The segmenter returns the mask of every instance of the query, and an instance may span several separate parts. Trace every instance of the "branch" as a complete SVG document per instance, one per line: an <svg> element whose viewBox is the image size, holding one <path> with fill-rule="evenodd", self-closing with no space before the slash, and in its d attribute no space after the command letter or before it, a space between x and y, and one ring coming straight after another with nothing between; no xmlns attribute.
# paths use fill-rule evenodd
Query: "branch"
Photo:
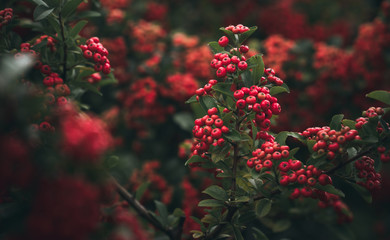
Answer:
<svg viewBox="0 0 390 240"><path fill-rule="evenodd" d="M375 149L375 147L371 147L366 150L361 152L355 156L351 158L346 161L341 163L333 168L325 172L325 174L332 174L336 171L342 168L348 164L355 161L368 154Z"/></svg>
<svg viewBox="0 0 390 240"><path fill-rule="evenodd" d="M63 79L65 83L67 80L67 46L65 36L64 23L62 17L62 11L60 10L59 14L59 18L61 34L62 39L63 43L63 49L64 53L63 62Z"/></svg>
<svg viewBox="0 0 390 240"><path fill-rule="evenodd" d="M135 197L122 186L119 184L115 178L111 176L112 181L115 185L117 191L122 198L127 201L134 210L142 217L151 224L157 229L165 233L172 240L180 240L181 238L182 231L185 218L184 217L180 217L178 226L175 228L168 228L164 226L158 221L155 218L140 202L135 199Z"/></svg>

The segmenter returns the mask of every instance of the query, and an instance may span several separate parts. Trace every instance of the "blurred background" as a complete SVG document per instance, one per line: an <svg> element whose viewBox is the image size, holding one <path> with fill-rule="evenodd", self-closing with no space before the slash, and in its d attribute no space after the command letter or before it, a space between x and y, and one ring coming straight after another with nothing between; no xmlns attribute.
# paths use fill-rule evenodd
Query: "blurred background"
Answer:
<svg viewBox="0 0 390 240"><path fill-rule="evenodd" d="M188 169L183 165L191 152L191 131L194 119L203 115L197 104L184 104L196 91L216 75L209 66L213 56L207 45L211 41L217 41L223 34L218 28L241 23L247 26L259 26L257 30L247 43L250 48L249 56L262 52L266 68L271 66L290 88L290 93L278 96L283 111L274 123L273 131L302 131L311 126L326 126L335 114L344 113L346 118L354 120L360 116L362 111L378 103L365 98L365 94L374 90L390 90L390 1L380 0L280 0L266 1L244 0L240 1L220 0L91 0L82 2L72 20L89 20L79 35L86 38L97 36L108 51L116 82L96 85L102 95L98 95L93 91L79 91L77 86L70 86L73 93L68 97L75 100L80 108L103 120L112 134L115 147L104 161L112 175L133 192L146 182L148 187L141 201L153 209L154 198L168 205L170 210L180 206L187 215L203 216L203 210L196 207L198 201L202 198L200 191L215 180L214 171L206 171L195 168ZM383 169L383 191L376 193L373 198L373 204L368 204L352 190L346 192L346 201L355 218L351 223L331 224L323 222L326 217L314 211L302 215L294 221L287 224L290 228L277 234L265 229L270 239L371 239L390 240L390 220L389 201L390 169ZM13 8L14 19L7 30L0 29L7 44L1 53L16 53L21 43L39 37L40 29L32 20L34 1L1 0L0 9ZM14 108L20 102L29 102L29 93L11 94L18 87L8 83L1 99L1 133L5 136L13 129L22 126L27 128L31 122L38 125L44 121L44 117L32 117L29 106ZM42 80L31 70L23 76L35 84ZM189 219L185 221L185 232L199 228L193 220ZM52 167L49 160L37 163L44 165L43 169ZM66 171L74 173L75 169Z"/></svg>

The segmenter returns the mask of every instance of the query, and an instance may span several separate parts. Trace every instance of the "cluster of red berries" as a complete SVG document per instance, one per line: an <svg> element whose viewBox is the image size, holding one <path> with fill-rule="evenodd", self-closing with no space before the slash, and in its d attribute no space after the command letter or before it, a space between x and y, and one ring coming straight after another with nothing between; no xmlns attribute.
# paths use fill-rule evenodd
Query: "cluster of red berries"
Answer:
<svg viewBox="0 0 390 240"><path fill-rule="evenodd" d="M340 197L334 194L326 192L321 190L315 189L315 195L320 201L319 200L318 205L321 209L322 208L332 207L337 214L338 216L338 221L339 223L348 222L352 221L353 217L352 213L348 207L345 203L341 201Z"/></svg>
<svg viewBox="0 0 390 240"><path fill-rule="evenodd" d="M367 123L370 118L375 118L373 117L379 116L384 114L384 110L380 107L370 107L368 110L364 111L363 112L362 117L360 117L356 119L356 123L355 125L356 129L360 129L364 126L363 125ZM377 132L381 133L383 130L382 126L381 125L378 121Z"/></svg>
<svg viewBox="0 0 390 240"><path fill-rule="evenodd" d="M266 76L261 78L261 82L262 84L266 84L267 82L274 83L274 84L279 86L283 85L284 81L280 78L276 76L275 75L275 70L271 68L266 68L264 72Z"/></svg>
<svg viewBox="0 0 390 240"><path fill-rule="evenodd" d="M197 96L197 100L199 100L199 96L208 95L210 95L211 91L213 86L218 83L218 81L214 79L210 79L207 84L205 84L203 88L200 88L195 91L195 93Z"/></svg>
<svg viewBox="0 0 390 240"><path fill-rule="evenodd" d="M355 162L355 167L358 171L357 177L358 176L360 180L356 182L358 184L364 187L370 191L378 190L381 186L381 174L376 172L374 166L375 162L372 158L365 156L363 156L363 157Z"/></svg>
<svg viewBox="0 0 390 240"><path fill-rule="evenodd" d="M280 163L278 167L280 172L281 176L279 180L280 185L284 186L288 186L289 184L293 184L297 183L305 186L301 188L295 188L293 192L291 193L290 198L295 199L301 196L306 197L316 198L316 189L313 187L318 183L323 186L330 184L332 184L332 180L330 176L326 174L312 165L306 166L307 165L302 166L302 163L298 160L293 160L289 159L289 161L285 161Z"/></svg>
<svg viewBox="0 0 390 240"><path fill-rule="evenodd" d="M0 11L0 30L5 24L6 26L11 19L12 19L13 15L13 9L11 8L6 8Z"/></svg>
<svg viewBox="0 0 390 240"><path fill-rule="evenodd" d="M235 26L234 25L230 25L227 27L225 27L225 29L231 31L235 34L240 34L245 32L251 29L248 29L250 28L241 24L239 24Z"/></svg>
<svg viewBox="0 0 390 240"><path fill-rule="evenodd" d="M241 57L228 53L216 53L213 60L211 61L210 66L215 69L217 69L216 72L217 77L222 78L226 76L228 74L232 74L236 72L238 67L238 69L243 71L247 69L248 65L245 56L241 56ZM250 49L243 45L239 48L241 49L246 49L246 52ZM225 39L228 41L227 37L223 36L220 40L221 43L221 39Z"/></svg>
<svg viewBox="0 0 390 240"><path fill-rule="evenodd" d="M266 170L270 170L275 162L282 159L283 158L288 158L289 154L289 146L285 145L281 146L281 145L275 142L271 142L267 141L261 145L261 148L257 149L256 150L252 152L252 158L247 159L247 165L250 169L254 167L257 172L260 172L264 167Z"/></svg>
<svg viewBox="0 0 390 240"><path fill-rule="evenodd" d="M92 84L100 82L102 78L100 74L101 73L95 73L91 74L91 75L87 77L87 81Z"/></svg>
<svg viewBox="0 0 390 240"><path fill-rule="evenodd" d="M390 150L383 146L379 146L377 149L377 150L380 155L380 159L383 163L387 163L390 162Z"/></svg>
<svg viewBox="0 0 390 240"><path fill-rule="evenodd" d="M91 37L93 38L89 38L86 42L86 45L80 45L80 47L83 52L83 56L87 59L92 59L95 63L94 67L95 71L104 73L105 74L109 74L111 71L111 67L109 59L107 57L109 53L107 49L101 44L99 38L97 37Z"/></svg>
<svg viewBox="0 0 390 240"><path fill-rule="evenodd" d="M236 105L237 109L242 110L246 108L248 111L252 111L256 113L254 121L255 125L260 127L260 129L264 131L268 131L270 127L271 122L270 120L273 114L278 115L281 111L281 107L276 97L271 96L268 87L261 87L254 85L249 88L244 87L234 92L234 98L237 100Z"/></svg>
<svg viewBox="0 0 390 240"><path fill-rule="evenodd" d="M42 35L41 37L36 39L34 44L32 45L34 46L40 43L46 39L47 41L47 47L49 47L52 52L56 51L56 49L55 45L57 42L57 40L50 36L46 35Z"/></svg>
<svg viewBox="0 0 390 240"><path fill-rule="evenodd" d="M215 107L208 110L208 114L201 118L195 119L195 125L192 131L194 136L197 140L195 144L195 150L193 151L193 155L201 155L209 150L210 145L218 146L222 146L225 144L225 140L222 136L223 133L229 133L229 128L225 126L223 120L217 115L219 110Z"/></svg>
<svg viewBox="0 0 390 240"><path fill-rule="evenodd" d="M316 142L313 146L313 151L319 153L317 154L322 154L326 153L327 160L331 160L335 159L337 153L343 153L347 150L342 146L345 146L349 141L361 139L359 135L357 130L351 129L347 126L343 126L340 131L333 130L326 126L321 128L319 127L315 127L309 128L303 131L301 135L311 140L316 140Z"/></svg>

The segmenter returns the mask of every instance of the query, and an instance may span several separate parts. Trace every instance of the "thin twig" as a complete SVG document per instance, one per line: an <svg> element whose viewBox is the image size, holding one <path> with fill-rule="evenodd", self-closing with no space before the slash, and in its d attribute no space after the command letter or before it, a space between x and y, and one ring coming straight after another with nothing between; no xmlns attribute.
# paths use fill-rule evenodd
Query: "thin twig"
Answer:
<svg viewBox="0 0 390 240"><path fill-rule="evenodd" d="M361 152L355 156L351 158L346 161L341 163L333 168L325 172L327 175L332 174L336 171L342 168L348 164L355 161L368 154L376 148L374 147L370 147L370 148L366 150Z"/></svg>

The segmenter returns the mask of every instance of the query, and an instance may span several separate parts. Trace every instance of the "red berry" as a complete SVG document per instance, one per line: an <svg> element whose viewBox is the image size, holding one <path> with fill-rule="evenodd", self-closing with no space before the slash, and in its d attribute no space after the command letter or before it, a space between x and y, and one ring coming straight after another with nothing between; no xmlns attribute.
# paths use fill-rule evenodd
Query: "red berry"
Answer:
<svg viewBox="0 0 390 240"><path fill-rule="evenodd" d="M240 61L238 64L238 68L241 70L246 70L248 66L248 64L244 61Z"/></svg>
<svg viewBox="0 0 390 240"><path fill-rule="evenodd" d="M228 45L229 41L229 39L225 36L223 36L219 39L218 44L222 47L224 47Z"/></svg>
<svg viewBox="0 0 390 240"><path fill-rule="evenodd" d="M246 101L243 99L239 99L238 101L237 99L236 105L238 109L244 109L246 105Z"/></svg>
<svg viewBox="0 0 390 240"><path fill-rule="evenodd" d="M321 174L318 179L319 183L324 186L328 184L332 184L332 179L326 174Z"/></svg>
<svg viewBox="0 0 390 240"><path fill-rule="evenodd" d="M307 183L307 179L306 175L302 174L297 177L297 182L300 184L306 184Z"/></svg>
<svg viewBox="0 0 390 240"><path fill-rule="evenodd" d="M247 53L249 51L249 47L246 45L241 45L239 49L240 52L243 53Z"/></svg>
<svg viewBox="0 0 390 240"><path fill-rule="evenodd" d="M212 107L214 108L208 109L208 111L207 111L209 116L213 115L218 113L218 109L216 107Z"/></svg>
<svg viewBox="0 0 390 240"><path fill-rule="evenodd" d="M219 128L221 128L223 125L223 120L219 118L214 121L214 125Z"/></svg>
<svg viewBox="0 0 390 240"><path fill-rule="evenodd" d="M242 99L244 97L245 93L241 90L236 90L234 93L234 98L237 99Z"/></svg>
<svg viewBox="0 0 390 240"><path fill-rule="evenodd" d="M216 128L212 130L211 135L214 139L218 139L222 136L222 132L221 129L217 128Z"/></svg>
<svg viewBox="0 0 390 240"><path fill-rule="evenodd" d="M280 163L278 167L279 170L283 172L287 172L290 168L290 166L288 162L284 161Z"/></svg>
<svg viewBox="0 0 390 240"><path fill-rule="evenodd" d="M216 72L217 77L218 77L222 78L226 76L227 73L226 68L222 67L219 67L217 71Z"/></svg>

